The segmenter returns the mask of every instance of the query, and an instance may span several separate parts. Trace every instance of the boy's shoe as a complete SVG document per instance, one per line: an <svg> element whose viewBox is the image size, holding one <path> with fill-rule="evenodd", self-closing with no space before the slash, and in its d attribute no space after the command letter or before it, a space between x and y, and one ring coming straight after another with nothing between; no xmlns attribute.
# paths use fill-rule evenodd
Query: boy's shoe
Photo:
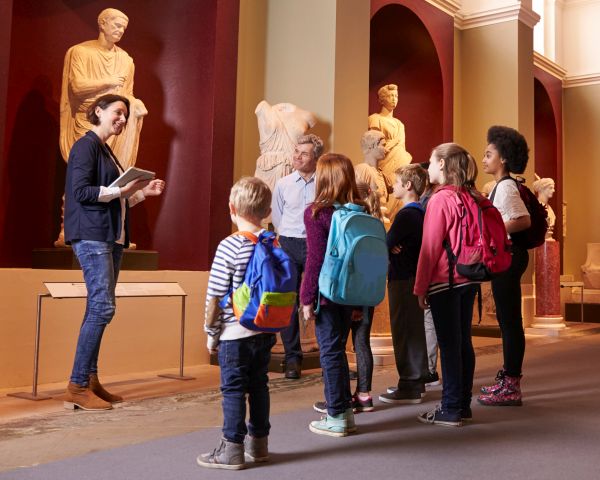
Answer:
<svg viewBox="0 0 600 480"><path fill-rule="evenodd" d="M302 368L300 363L297 362L295 363L286 364L285 372L284 377L287 379L291 379L293 380L300 379L301 375L301 370Z"/></svg>
<svg viewBox="0 0 600 480"><path fill-rule="evenodd" d="M424 382L423 384L418 384L418 387L415 388L420 392L421 397L425 397L426 391ZM393 393L397 391L399 386L395 385L397 386L390 386L386 389L387 393Z"/></svg>
<svg viewBox="0 0 600 480"><path fill-rule="evenodd" d="M337 437L343 437L357 430L354 421L354 414L351 407L341 414L331 416L327 414L321 418L321 420L311 422L309 428L313 433Z"/></svg>
<svg viewBox="0 0 600 480"><path fill-rule="evenodd" d="M268 436L258 438L247 435L244 440L244 452L245 460L249 462L259 463L269 461L268 450Z"/></svg>
<svg viewBox="0 0 600 480"><path fill-rule="evenodd" d="M197 464L203 467L223 469L236 470L245 469L244 445L230 442L223 438L222 438L219 446L210 453L202 454L197 457Z"/></svg>
<svg viewBox="0 0 600 480"><path fill-rule="evenodd" d="M325 401L318 401L313 404L313 409L318 412L326 414L327 412L327 402Z"/></svg>
<svg viewBox="0 0 600 480"><path fill-rule="evenodd" d="M472 421L472 411L470 407L466 407L461 409L460 414L461 419L464 423L466 421L468 422Z"/></svg>
<svg viewBox="0 0 600 480"><path fill-rule="evenodd" d="M457 413L453 414L442 410L439 404L434 410L420 414L417 418L420 422L428 424L443 426L454 427L458 427L462 426L461 414Z"/></svg>
<svg viewBox="0 0 600 480"><path fill-rule="evenodd" d="M478 402L483 405L488 406L522 406L522 395L520 387L520 382L521 376L517 377L511 377L507 375L504 375L501 388L488 394L483 394L478 397Z"/></svg>
<svg viewBox="0 0 600 480"><path fill-rule="evenodd" d="M435 372L428 372L428 374L423 377L422 376L422 380L427 388L428 385L429 386L437 386L441 384L441 382L437 371L433 371Z"/></svg>
<svg viewBox="0 0 600 480"><path fill-rule="evenodd" d="M410 391L397 388L390 393L386 393L380 395L379 398L381 402L393 404L417 404L422 402L423 396L419 391ZM388 388L388 392L391 390Z"/></svg>
<svg viewBox="0 0 600 480"><path fill-rule="evenodd" d="M352 408L354 413L366 412L370 412L374 410L373 401L371 395L365 400L360 399L356 393L352 398Z"/></svg>
<svg viewBox="0 0 600 480"><path fill-rule="evenodd" d="M491 385L486 386L482 386L480 390L482 394L486 395L499 391L502 387L504 380L505 375L505 371L502 369L497 372L495 379L495 383Z"/></svg>

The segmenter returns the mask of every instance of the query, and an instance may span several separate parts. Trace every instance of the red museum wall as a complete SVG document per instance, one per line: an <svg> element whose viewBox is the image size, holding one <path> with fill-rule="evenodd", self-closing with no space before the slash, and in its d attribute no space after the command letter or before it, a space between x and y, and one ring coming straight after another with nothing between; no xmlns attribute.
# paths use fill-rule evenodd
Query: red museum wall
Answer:
<svg viewBox="0 0 600 480"><path fill-rule="evenodd" d="M239 0L180 0L173 2L122 0L116 6L130 17L130 25L120 45L132 56L136 65L134 94L144 102L150 113L144 121L137 163L144 168L154 170L167 181L167 189L161 200L152 199L132 209L132 239L141 247L160 251L160 269L207 270L218 241L230 232L227 211L227 197L233 174L233 153ZM61 198L64 186L65 165L58 150L60 89L64 55L69 46L98 37L96 15L108 5L102 0L17 0L3 2L0 12L10 14L1 18L0 69L3 73L0 88L1 126L3 133L2 156L0 160L0 267L30 267L32 248L51 246L59 231Z"/></svg>

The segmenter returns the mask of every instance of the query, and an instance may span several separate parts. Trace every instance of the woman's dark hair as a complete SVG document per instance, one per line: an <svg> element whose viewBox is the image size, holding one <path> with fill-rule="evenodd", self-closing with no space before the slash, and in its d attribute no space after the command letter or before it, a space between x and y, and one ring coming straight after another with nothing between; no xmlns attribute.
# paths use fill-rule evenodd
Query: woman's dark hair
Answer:
<svg viewBox="0 0 600 480"><path fill-rule="evenodd" d="M529 149L525 137L515 129L504 126L493 126L489 128L487 135L487 144L493 144L498 151L501 158L505 160L508 171L513 173L520 174L524 172L528 162L529 154Z"/></svg>
<svg viewBox="0 0 600 480"><path fill-rule="evenodd" d="M107 94L99 97L91 104L86 113L86 117L91 124L95 125L99 125L99 119L95 112L97 106L104 110L110 105L115 102L119 101L123 102L126 106L127 111L125 116L128 120L130 109L130 103L128 99L122 96L114 94Z"/></svg>

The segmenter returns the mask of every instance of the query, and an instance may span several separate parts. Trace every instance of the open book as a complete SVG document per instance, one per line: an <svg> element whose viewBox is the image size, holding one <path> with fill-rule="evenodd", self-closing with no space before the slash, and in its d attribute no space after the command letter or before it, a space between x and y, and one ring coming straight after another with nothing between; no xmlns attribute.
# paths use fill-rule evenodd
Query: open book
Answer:
<svg viewBox="0 0 600 480"><path fill-rule="evenodd" d="M151 180L155 178L155 172L144 170L133 166L130 167L113 182L108 187L122 187L133 180L139 179L146 180Z"/></svg>

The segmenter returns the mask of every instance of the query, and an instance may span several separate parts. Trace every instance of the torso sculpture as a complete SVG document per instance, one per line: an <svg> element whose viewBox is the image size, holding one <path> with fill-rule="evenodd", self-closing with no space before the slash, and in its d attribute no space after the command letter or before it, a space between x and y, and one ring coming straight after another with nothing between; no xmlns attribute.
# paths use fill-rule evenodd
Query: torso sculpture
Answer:
<svg viewBox="0 0 600 480"><path fill-rule="evenodd" d="M255 112L257 117L260 140L259 146L261 154L257 160L255 176L262 179L273 190L277 180L292 172L292 157L296 143L298 137L305 134L316 123L313 114L289 103L282 103L271 106L267 101L263 100L257 106Z"/></svg>
<svg viewBox="0 0 600 480"><path fill-rule="evenodd" d="M398 102L397 85L391 84L380 88L378 92L379 101L382 106L380 113L373 114L368 117L368 129L377 130L383 133L385 137L385 151L386 155L379 165L391 186L394 182L394 172L400 167L409 164L413 157L406 151L405 138L405 128L401 121L394 117L393 114ZM388 203L389 216L392 220L401 205L397 200L391 197Z"/></svg>
<svg viewBox="0 0 600 480"><path fill-rule="evenodd" d="M391 185L387 180L383 172L378 165L385 156L385 137L382 132L375 130L369 130L362 135L361 140L361 147L364 157L364 162L355 165L355 169L356 181L368 184L373 191L377 192L382 213L382 219L385 224L390 222L387 216L387 204L390 197Z"/></svg>

